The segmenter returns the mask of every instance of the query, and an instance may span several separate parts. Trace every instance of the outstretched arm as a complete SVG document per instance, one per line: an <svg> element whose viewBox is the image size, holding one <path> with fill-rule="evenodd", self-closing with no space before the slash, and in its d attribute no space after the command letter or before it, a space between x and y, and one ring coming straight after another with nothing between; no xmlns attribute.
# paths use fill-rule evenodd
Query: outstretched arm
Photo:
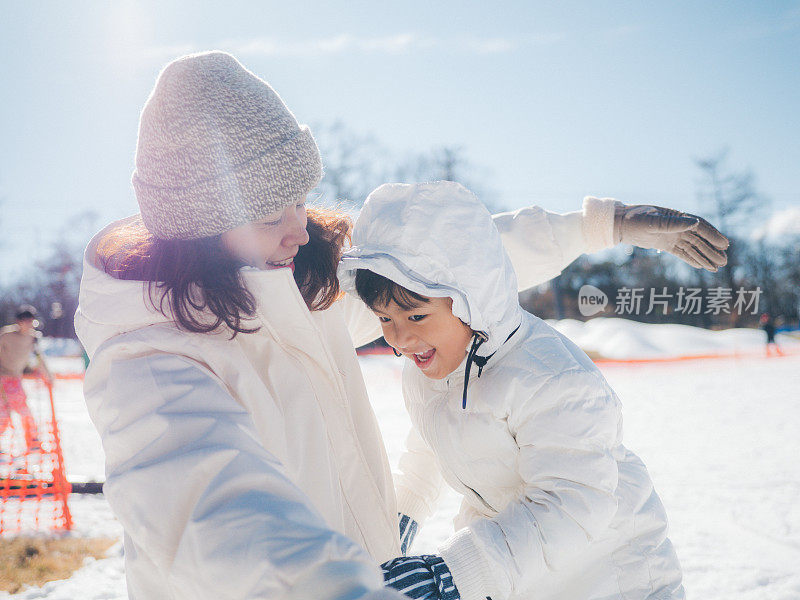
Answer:
<svg viewBox="0 0 800 600"><path fill-rule="evenodd" d="M516 272L519 290L523 290L544 283L557 276L581 254L598 252L621 243L669 252L693 267L715 271L726 264L728 239L708 222L697 216L666 208L648 205L626 205L613 199L586 197L582 210L563 214L547 211L536 205L492 216ZM355 346L360 346L380 337L381 331L379 323L370 310L359 300L347 293L340 303Z"/></svg>
<svg viewBox="0 0 800 600"><path fill-rule="evenodd" d="M541 284L556 276L581 254L597 252L621 243L666 251L680 258L692 266L714 271L728 262L725 252L729 240L703 218L671 209L647 205L626 205L613 199L588 197L584 201L583 210L562 214L551 212L536 206L532 206L494 216L494 220L516 271L520 290Z"/></svg>

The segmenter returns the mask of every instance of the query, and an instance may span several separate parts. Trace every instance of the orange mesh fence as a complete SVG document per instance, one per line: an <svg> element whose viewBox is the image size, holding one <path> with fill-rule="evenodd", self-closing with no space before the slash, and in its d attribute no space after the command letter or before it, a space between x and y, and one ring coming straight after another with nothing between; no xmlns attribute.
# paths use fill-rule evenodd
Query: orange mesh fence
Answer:
<svg viewBox="0 0 800 600"><path fill-rule="evenodd" d="M61 380L84 380L84 373L57 373L53 374L53 378Z"/></svg>
<svg viewBox="0 0 800 600"><path fill-rule="evenodd" d="M777 347L768 347L763 350L737 351L738 352L696 354L659 357L628 359L615 359L597 358L592 360L597 364L602 365L624 365L670 363L699 360L720 359L749 359L765 357L775 357L796 356L800 355L800 350L793 348L783 348Z"/></svg>
<svg viewBox="0 0 800 600"><path fill-rule="evenodd" d="M12 535L42 530L59 531L71 530L72 523L68 502L71 487L66 478L58 426L55 414L52 385L39 378L27 377L23 380L11 377L3 377L0 383L0 487L0 535Z"/></svg>

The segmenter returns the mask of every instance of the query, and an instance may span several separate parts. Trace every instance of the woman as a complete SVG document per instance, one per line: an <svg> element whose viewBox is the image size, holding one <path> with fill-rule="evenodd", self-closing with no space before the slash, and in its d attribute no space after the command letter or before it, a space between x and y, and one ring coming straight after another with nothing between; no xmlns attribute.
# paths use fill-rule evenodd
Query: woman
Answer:
<svg viewBox="0 0 800 600"><path fill-rule="evenodd" d="M340 215L305 208L304 199L321 178L320 156L309 130L299 124L273 90L226 53L212 52L180 58L163 69L141 115L133 182L141 214L105 228L87 247L75 328L92 361L85 377L85 397L106 452L106 497L124 527L128 587L131 598L266 598L373 599L398 597L383 587L377 564L400 555L396 502L389 466L353 348L381 335L379 323L357 299L339 298L336 266L351 225ZM582 252L613 245L615 203L591 200L584 211L558 216L532 207L499 219L513 258L528 262L519 274L523 288L551 277ZM664 244L670 234L654 233L651 242Z"/></svg>

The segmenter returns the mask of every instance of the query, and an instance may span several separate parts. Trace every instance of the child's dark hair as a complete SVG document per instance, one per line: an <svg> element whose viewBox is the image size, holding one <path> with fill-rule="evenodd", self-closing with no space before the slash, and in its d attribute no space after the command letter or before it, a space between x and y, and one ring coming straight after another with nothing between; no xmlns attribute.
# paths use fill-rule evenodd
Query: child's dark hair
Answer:
<svg viewBox="0 0 800 600"><path fill-rule="evenodd" d="M428 298L410 290L383 276L366 269L357 269L355 280L356 291L361 299L372 309L378 308L388 305L391 300L404 310L411 310L429 302Z"/></svg>

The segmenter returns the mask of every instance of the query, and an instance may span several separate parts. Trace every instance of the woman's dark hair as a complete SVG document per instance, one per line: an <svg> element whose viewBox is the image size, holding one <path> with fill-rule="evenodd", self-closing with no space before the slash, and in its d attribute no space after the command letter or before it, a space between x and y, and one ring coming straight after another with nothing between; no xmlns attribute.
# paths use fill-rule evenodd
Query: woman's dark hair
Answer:
<svg viewBox="0 0 800 600"><path fill-rule="evenodd" d="M248 328L244 322L254 317L257 304L255 299L245 286L239 272L243 264L222 247L220 236L188 240L164 240L155 238L145 227L140 218L111 230L98 242L97 253L102 270L116 278L149 282L148 293L151 304L161 313L175 319L180 328L196 333L210 333L223 325L232 331L232 335L256 332L258 328ZM346 215L328 209L309 208L307 229L310 239L308 244L300 247L295 258L294 278L309 310L323 310L330 307L340 294L336 270L345 243L349 241L352 223Z"/></svg>
<svg viewBox="0 0 800 600"><path fill-rule="evenodd" d="M372 309L378 308L388 305L391 300L404 310L411 310L417 308L422 304L430 302L428 298L410 290L383 276L366 269L357 269L355 280L356 291L361 299Z"/></svg>
<svg viewBox="0 0 800 600"><path fill-rule="evenodd" d="M345 245L350 243L353 224L350 218L345 214L331 209L309 208L307 212L308 219L306 228L309 236L309 242L300 247L294 261L295 267L294 278L309 309L313 311L328 309L340 296L340 286L336 275L339 262Z"/></svg>

